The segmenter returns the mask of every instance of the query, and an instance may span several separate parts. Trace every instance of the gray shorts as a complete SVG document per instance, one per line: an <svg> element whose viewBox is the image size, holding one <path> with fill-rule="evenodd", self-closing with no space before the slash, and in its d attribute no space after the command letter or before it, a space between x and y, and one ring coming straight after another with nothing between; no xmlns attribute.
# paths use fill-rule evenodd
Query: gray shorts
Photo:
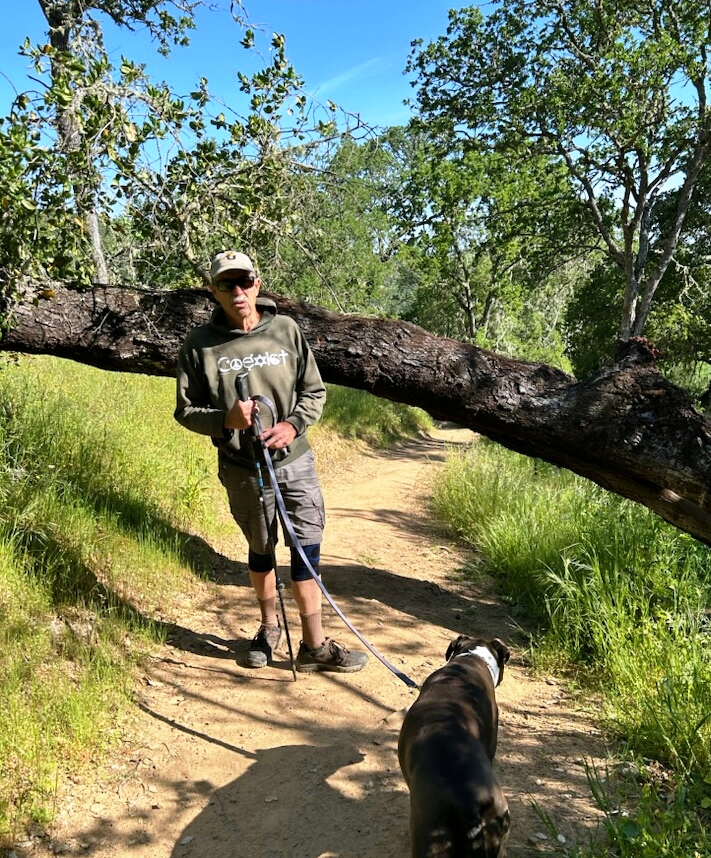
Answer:
<svg viewBox="0 0 711 858"><path fill-rule="evenodd" d="M316 471L313 451L309 450L292 463L275 469L278 485L295 534L303 546L322 543L325 520L324 500ZM232 515L247 540L250 549L259 554L270 554L269 537L259 491L256 470L231 463L223 457L219 458L219 478L227 491ZM262 465L262 478L269 522L274 522L275 516L274 492L271 487L267 467ZM284 538L287 546L292 547L292 541L285 531ZM278 540L278 528L274 527L273 535L275 545Z"/></svg>

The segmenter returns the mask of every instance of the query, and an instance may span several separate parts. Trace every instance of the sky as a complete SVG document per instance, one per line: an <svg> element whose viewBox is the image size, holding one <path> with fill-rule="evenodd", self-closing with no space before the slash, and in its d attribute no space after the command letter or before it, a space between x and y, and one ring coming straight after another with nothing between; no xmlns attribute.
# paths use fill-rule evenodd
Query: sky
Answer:
<svg viewBox="0 0 711 858"><path fill-rule="evenodd" d="M287 56L304 81L306 90L321 102L332 101L346 111L359 114L366 124L383 127L406 123L411 113L402 103L414 93L404 72L412 40L421 37L426 43L447 32L447 10L456 4L449 0L243 0L251 23L263 27L269 37L273 31L285 35ZM246 53L239 43L244 34L231 20L228 0L215 0L221 11L200 11L189 48L175 48L167 61L159 56L144 33L132 33L104 26L106 46L116 66L122 55L139 62L145 62L149 74L157 81L166 81L179 93L188 93L201 76L208 78L210 91L239 111L237 71L251 73ZM46 23L36 0L0 0L3 24L0 28L0 115L5 115L16 93L36 86L27 80L26 60L16 53L27 35L34 44L44 42Z"/></svg>

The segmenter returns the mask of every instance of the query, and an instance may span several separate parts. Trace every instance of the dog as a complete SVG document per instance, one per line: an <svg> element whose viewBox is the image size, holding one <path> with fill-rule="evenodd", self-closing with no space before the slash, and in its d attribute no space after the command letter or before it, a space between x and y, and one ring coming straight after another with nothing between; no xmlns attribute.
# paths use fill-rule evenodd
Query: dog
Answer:
<svg viewBox="0 0 711 858"><path fill-rule="evenodd" d="M398 752L400 767L410 792L410 830L412 858L504 858L510 822L508 803L493 773L492 762L497 748L498 716L495 689L501 682L511 652L500 639L487 640L459 635L447 648L445 665L432 673L425 681L418 697L405 716L399 735Z"/></svg>

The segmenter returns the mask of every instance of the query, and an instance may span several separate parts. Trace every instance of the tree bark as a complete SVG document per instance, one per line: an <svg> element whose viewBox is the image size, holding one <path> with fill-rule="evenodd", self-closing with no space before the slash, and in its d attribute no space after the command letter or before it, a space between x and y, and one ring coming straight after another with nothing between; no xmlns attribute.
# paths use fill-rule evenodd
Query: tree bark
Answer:
<svg viewBox="0 0 711 858"><path fill-rule="evenodd" d="M310 342L325 381L361 389L387 399L421 407L436 419L452 420L516 451L568 469L618 494L642 504L698 540L711 545L711 422L695 408L689 395L663 378L656 368L653 350L643 341L631 341L615 363L581 382L550 366L517 361L461 342L434 336L409 323L333 313L308 304L272 295L281 312L297 320ZM213 304L205 290L139 291L100 286L87 291L26 286L9 312L10 326L0 342L0 350L55 355L109 370L173 376L181 342L190 329L208 320Z"/></svg>

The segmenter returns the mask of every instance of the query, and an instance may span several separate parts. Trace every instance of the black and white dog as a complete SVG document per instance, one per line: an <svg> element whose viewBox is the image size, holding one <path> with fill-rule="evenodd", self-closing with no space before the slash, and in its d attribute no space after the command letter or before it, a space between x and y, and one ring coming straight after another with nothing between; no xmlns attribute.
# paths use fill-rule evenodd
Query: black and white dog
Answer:
<svg viewBox="0 0 711 858"><path fill-rule="evenodd" d="M493 773L492 762L497 748L498 716L495 689L501 682L511 652L500 639L487 640L459 635L446 650L447 663L429 676L422 686L419 696L407 713L401 727L398 749L400 767L410 791L410 829L412 858L503 858L510 822L507 801Z"/></svg>

